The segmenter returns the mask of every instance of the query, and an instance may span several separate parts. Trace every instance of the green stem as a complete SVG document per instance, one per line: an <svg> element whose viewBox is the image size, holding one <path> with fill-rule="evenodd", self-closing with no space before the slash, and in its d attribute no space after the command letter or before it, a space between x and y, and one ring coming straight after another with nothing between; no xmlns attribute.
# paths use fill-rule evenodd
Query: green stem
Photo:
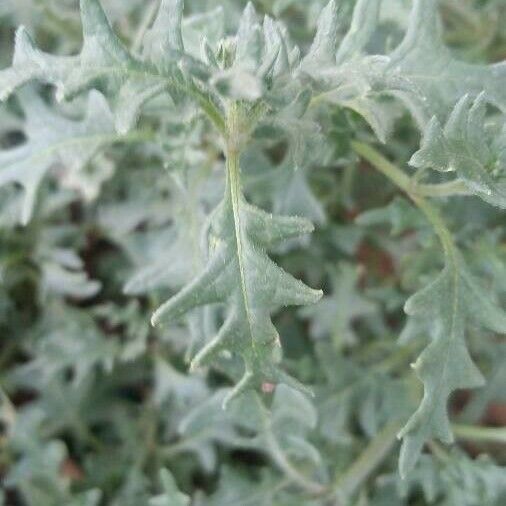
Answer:
<svg viewBox="0 0 506 506"><path fill-rule="evenodd" d="M472 194L463 181L459 180L438 184L419 184L413 185L413 189L416 194L426 197L445 197L461 195L462 196L468 196Z"/></svg>
<svg viewBox="0 0 506 506"><path fill-rule="evenodd" d="M279 445L275 437L268 426L265 431L265 435L269 454L279 468L291 482L297 485L311 495L316 496L322 495L327 492L327 488L323 485L309 479L296 468L294 466L287 457L283 450Z"/></svg>
<svg viewBox="0 0 506 506"><path fill-rule="evenodd" d="M375 168L381 172L395 184L404 191L424 214L432 225L442 244L446 257L454 260L456 255L456 250L451 233L448 229L437 209L434 207L418 193L416 192L417 188L406 174L400 169L389 161L380 153L372 147L367 144L359 142L352 142L352 146L356 153L366 160Z"/></svg>
<svg viewBox="0 0 506 506"><path fill-rule="evenodd" d="M478 442L488 442L493 443L506 444L506 428L502 427L485 427L454 424L452 428L455 435L458 439L467 440Z"/></svg>
<svg viewBox="0 0 506 506"><path fill-rule="evenodd" d="M124 135L119 137L113 142L129 143L144 142L152 141L156 140L156 133L150 130L134 130Z"/></svg>
<svg viewBox="0 0 506 506"><path fill-rule="evenodd" d="M464 182L457 180L446 183L436 184L418 184L411 179L397 167L390 162L371 146L367 144L359 142L352 142L353 149L361 156L372 164L376 168L382 172L398 186L404 190L409 196L428 197L444 197L460 195L471 195Z"/></svg>
<svg viewBox="0 0 506 506"><path fill-rule="evenodd" d="M398 422L391 422L382 429L376 436L351 466L337 481L334 489L337 496L342 497L346 499L350 497L358 490L361 485L382 462L389 454L397 439L397 434L402 424Z"/></svg>
<svg viewBox="0 0 506 506"><path fill-rule="evenodd" d="M431 452L439 461L443 463L447 463L451 461L451 457L441 444L433 440L431 440L427 442L427 446L428 446Z"/></svg>
<svg viewBox="0 0 506 506"><path fill-rule="evenodd" d="M207 95L195 82L191 81L187 83L187 88L180 89L189 96L196 100L201 108L221 134L225 136L226 128L225 120L218 106L214 103L213 98Z"/></svg>
<svg viewBox="0 0 506 506"><path fill-rule="evenodd" d="M290 481L298 486L310 495L315 496L320 496L328 493L328 488L324 485L314 481L302 474L291 462L279 444L271 428L271 420L266 412L262 410L262 422L267 449L270 456L278 467ZM335 506L340 506L336 504Z"/></svg>

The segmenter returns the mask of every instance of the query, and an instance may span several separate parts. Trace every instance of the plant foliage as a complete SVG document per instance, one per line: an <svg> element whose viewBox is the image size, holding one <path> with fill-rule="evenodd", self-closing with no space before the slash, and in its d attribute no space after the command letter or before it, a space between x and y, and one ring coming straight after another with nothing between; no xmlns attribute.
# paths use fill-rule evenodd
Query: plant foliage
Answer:
<svg viewBox="0 0 506 506"><path fill-rule="evenodd" d="M0 8L0 418L0 504L37 506L340 505L501 505L506 499L504 459L504 385L506 317L506 60L506 12L502 1L411 0L354 0L306 1L80 0L78 9L70 2L7 1Z"/></svg>

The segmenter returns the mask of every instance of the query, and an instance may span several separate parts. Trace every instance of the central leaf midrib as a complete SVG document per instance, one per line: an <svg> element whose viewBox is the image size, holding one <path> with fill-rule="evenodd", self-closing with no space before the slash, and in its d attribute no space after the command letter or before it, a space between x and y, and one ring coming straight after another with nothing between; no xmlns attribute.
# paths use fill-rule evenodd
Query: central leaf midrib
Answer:
<svg viewBox="0 0 506 506"><path fill-rule="evenodd" d="M242 225L240 211L240 201L241 195L239 171L239 154L234 151L229 151L228 156L228 173L230 189L230 195L233 213L234 229L236 244L236 252L237 256L243 302L246 314L252 349L256 355L255 341L253 335L253 331L251 313L246 283L246 277L243 256Z"/></svg>
<svg viewBox="0 0 506 506"><path fill-rule="evenodd" d="M457 261L456 254L453 247L449 249L447 260L449 264L448 268L452 270L451 274L453 286L451 304L451 321L449 331L449 336L444 338L445 344L445 349L442 369L437 384L436 392L443 392L442 388L445 382L446 376L447 378L449 358L452 347L457 342L456 322L459 311L459 300L460 296L459 292L460 288L459 275L457 267ZM428 414L428 426L432 426L433 417L437 407L437 403L433 403ZM446 395L445 403L448 397Z"/></svg>

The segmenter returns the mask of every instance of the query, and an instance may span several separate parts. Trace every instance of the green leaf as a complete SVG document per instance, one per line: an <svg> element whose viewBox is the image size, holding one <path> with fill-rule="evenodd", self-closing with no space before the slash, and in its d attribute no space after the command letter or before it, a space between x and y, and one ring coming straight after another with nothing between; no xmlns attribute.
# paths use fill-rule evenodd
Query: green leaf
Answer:
<svg viewBox="0 0 506 506"><path fill-rule="evenodd" d="M153 24L144 37L143 42L143 48L144 56L151 61L156 63L163 62L168 58L173 58L174 53L182 54L184 51L184 46L181 29L184 5L184 0L162 0L159 9L157 16Z"/></svg>
<svg viewBox="0 0 506 506"><path fill-rule="evenodd" d="M16 48L12 67L0 72L0 99L4 100L19 87L35 79L57 86L57 99L71 98L91 88L99 87L115 98L115 121L118 132L125 134L134 126L143 105L149 100L166 91L170 91L175 97L185 94L192 96L219 128L223 128L220 104L210 90L197 83L190 77L184 75L178 65L182 62L191 63L202 71L205 65L200 64L184 53L181 31L182 0L163 0L152 28L145 34L143 59L139 58L130 53L113 31L99 0L81 0L80 5L84 43L79 55L71 57L58 57L46 54L37 49L23 28L19 28L16 40Z"/></svg>
<svg viewBox="0 0 506 506"><path fill-rule="evenodd" d="M391 226L391 234L396 237L406 232L414 229L416 230L426 226L426 222L418 210L411 205L406 199L400 197L396 197L385 207L364 212L355 219L356 223L363 226L370 226L382 224L387 224Z"/></svg>
<svg viewBox="0 0 506 506"><path fill-rule="evenodd" d="M350 28L346 35L339 45L336 57L338 64L345 61L352 59L360 54L368 43L377 26L379 15L381 0L358 0L355 7Z"/></svg>
<svg viewBox="0 0 506 506"><path fill-rule="evenodd" d="M322 459L318 451L307 438L309 432L316 428L317 420L317 413L312 403L301 393L284 385L279 385L275 391L270 408L265 407L258 393L250 392L232 401L225 412L222 408L223 401L230 393L229 389L218 391L215 395L194 407L182 421L179 428L182 439L179 446L205 457L204 448L216 443L233 447L261 451L270 457L274 463L284 462L288 459L305 463L316 469L322 468Z"/></svg>
<svg viewBox="0 0 506 506"><path fill-rule="evenodd" d="M25 225L31 218L38 188L42 179L49 170L56 165L63 166L63 184L80 188L89 196L93 196L98 191L83 171L101 148L120 139L115 133L111 113L103 96L95 91L90 93L84 119L80 121L72 120L55 113L32 90L24 90L20 97L20 102L25 114L24 132L27 140L24 144L0 152L0 186L14 182L23 186L25 194L21 220Z"/></svg>
<svg viewBox="0 0 506 506"><path fill-rule="evenodd" d="M221 473L218 489L212 495L203 501L203 506L229 506L243 504L248 504L248 506L262 506L268 504L277 504L275 502L280 483L278 479L264 472L261 480L249 478L247 474L237 469L230 467L223 467Z"/></svg>
<svg viewBox="0 0 506 506"><path fill-rule="evenodd" d="M429 285L414 295L406 302L405 310L408 315L430 318L433 325L433 340L413 365L418 377L424 382L424 396L419 407L398 435L403 438L399 465L401 475L406 476L413 468L420 455L424 443L431 438L437 438L446 443L454 442L448 416L447 405L449 397L455 390L483 386L484 379L471 358L465 342L465 334L469 323L479 324L495 332L506 332L506 313L497 306L468 270L460 254L455 249L447 253L446 265L441 274Z"/></svg>
<svg viewBox="0 0 506 506"><path fill-rule="evenodd" d="M16 31L15 50L12 66L10 68L0 71L0 100L5 101L16 89L33 80L40 80L46 82L55 84L63 81L75 60L73 57L62 58L44 53L36 48L34 43L24 27L22 26Z"/></svg>
<svg viewBox="0 0 506 506"><path fill-rule="evenodd" d="M309 288L278 267L266 254L266 250L288 239L309 233L314 229L305 219L272 216L247 203L241 192L237 162L230 161L225 198L213 214L209 233L210 257L205 271L158 309L151 319L154 325L164 321L178 319L192 309L210 304L228 304L227 317L216 337L202 349L192 361L193 368L211 363L225 350L238 354L244 361L244 375L225 401L225 405L234 397L251 388L258 387L264 382L285 383L299 389L304 389L298 382L279 369L278 364L281 358L281 348L279 336L271 320L270 313L281 306L311 304L319 300L323 292Z"/></svg>
<svg viewBox="0 0 506 506"><path fill-rule="evenodd" d="M381 112L382 100L385 96L395 97L407 106L420 126L425 126L432 116L444 116L465 93L475 96L484 91L487 100L502 110L506 111L506 95L503 84L506 73L506 64L482 65L463 62L456 59L443 41L436 0L415 0L407 32L399 46L388 55L364 55L363 51L376 28L380 1L357 1L350 30L335 55L334 49L337 26L329 12L334 12L335 2L330 2L322 17L321 28L313 43L326 57L326 65L314 65L309 76L321 90L314 102L329 101L353 109L366 119L382 142L390 130L389 124L384 124L385 111Z"/></svg>
<svg viewBox="0 0 506 506"><path fill-rule="evenodd" d="M332 269L330 274L332 289L332 294L323 298L321 302L314 307L303 309L303 315L311 317L310 333L316 340L330 337L337 348L353 346L359 342L353 325L357 320L375 313L377 309L376 305L361 294L357 288L361 273L360 269L343 262L336 269Z"/></svg>
<svg viewBox="0 0 506 506"><path fill-rule="evenodd" d="M340 21L339 17L340 11L340 7L336 0L331 0L322 11L318 20L317 29L314 39L308 53L304 58L302 62L302 66L310 69L318 65L323 66L335 63L336 55L338 30Z"/></svg>
<svg viewBox="0 0 506 506"><path fill-rule="evenodd" d="M386 71L393 72L393 78L399 76L418 89L417 94L426 101L428 110L437 115L444 114L461 97L467 93L475 95L485 91L487 99L501 109L506 110L506 90L503 85L506 74L506 63L488 65L471 64L457 60L443 41L441 25L438 12L437 0L415 0L406 36L400 45L390 56Z"/></svg>
<svg viewBox="0 0 506 506"><path fill-rule="evenodd" d="M506 151L506 127L495 135L487 130L485 119L487 102L485 93L481 93L474 102L470 95L464 95L455 107L443 129L437 117L433 117L426 129L420 150L416 152L410 160L410 164L417 168L426 169L430 168L444 172L455 172L471 191L486 201L502 208L506 208L506 161L503 156Z"/></svg>
<svg viewBox="0 0 506 506"><path fill-rule="evenodd" d="M168 470L162 469L160 472L160 478L163 488L163 493L149 500L149 506L189 506L190 502L190 498L178 490L176 482Z"/></svg>

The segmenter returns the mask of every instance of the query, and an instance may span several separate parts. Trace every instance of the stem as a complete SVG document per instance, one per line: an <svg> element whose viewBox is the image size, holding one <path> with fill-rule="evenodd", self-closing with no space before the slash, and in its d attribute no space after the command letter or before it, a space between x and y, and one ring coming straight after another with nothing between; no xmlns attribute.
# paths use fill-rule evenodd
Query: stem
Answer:
<svg viewBox="0 0 506 506"><path fill-rule="evenodd" d="M191 81L187 83L187 88L180 89L189 96L195 99L201 108L221 134L224 135L226 131L225 121L218 106L214 103L213 99L202 90L200 88L195 82Z"/></svg>
<svg viewBox="0 0 506 506"><path fill-rule="evenodd" d="M397 434L402 424L398 422L391 422L384 427L376 436L346 472L337 481L335 487L336 494L345 498L349 498L357 491L360 486L382 462L389 454L397 439Z"/></svg>
<svg viewBox="0 0 506 506"><path fill-rule="evenodd" d="M149 141L154 141L156 138L156 133L150 130L134 130L126 134L117 138L117 142L128 143L144 142Z"/></svg>
<svg viewBox="0 0 506 506"><path fill-rule="evenodd" d="M269 427L266 427L266 440L269 454L280 469L290 480L292 482L306 491L311 495L321 495L327 492L327 488L319 483L312 481L296 469L287 457L283 450L279 445L277 441Z"/></svg>
<svg viewBox="0 0 506 506"><path fill-rule="evenodd" d="M431 440L427 442L427 446L428 446L431 452L439 461L443 463L448 463L451 459L451 457L448 453L442 446L442 445L437 442L433 440Z"/></svg>
<svg viewBox="0 0 506 506"><path fill-rule="evenodd" d="M352 142L352 146L356 153L365 159L374 167L381 172L406 193L425 215L434 228L441 242L446 256L451 259L455 259L456 251L452 236L446 225L442 219L439 212L426 200L420 194L416 193L417 187L405 173L385 158L379 152L369 145L359 142Z"/></svg>
<svg viewBox="0 0 506 506"><path fill-rule="evenodd" d="M356 153L368 161L408 194L411 197L445 197L459 195L471 195L464 182L459 180L438 184L418 184L411 180L407 175L381 155L380 153L371 146L360 142L352 142L352 146Z"/></svg>
<svg viewBox="0 0 506 506"><path fill-rule="evenodd" d="M467 440L478 442L489 442L493 443L506 444L506 428L502 427L486 427L455 424L451 426L455 435L458 439Z"/></svg>
<svg viewBox="0 0 506 506"><path fill-rule="evenodd" d="M445 197L461 195L462 196L468 196L472 194L463 181L459 180L438 184L417 184L413 185L414 192L425 197Z"/></svg>

